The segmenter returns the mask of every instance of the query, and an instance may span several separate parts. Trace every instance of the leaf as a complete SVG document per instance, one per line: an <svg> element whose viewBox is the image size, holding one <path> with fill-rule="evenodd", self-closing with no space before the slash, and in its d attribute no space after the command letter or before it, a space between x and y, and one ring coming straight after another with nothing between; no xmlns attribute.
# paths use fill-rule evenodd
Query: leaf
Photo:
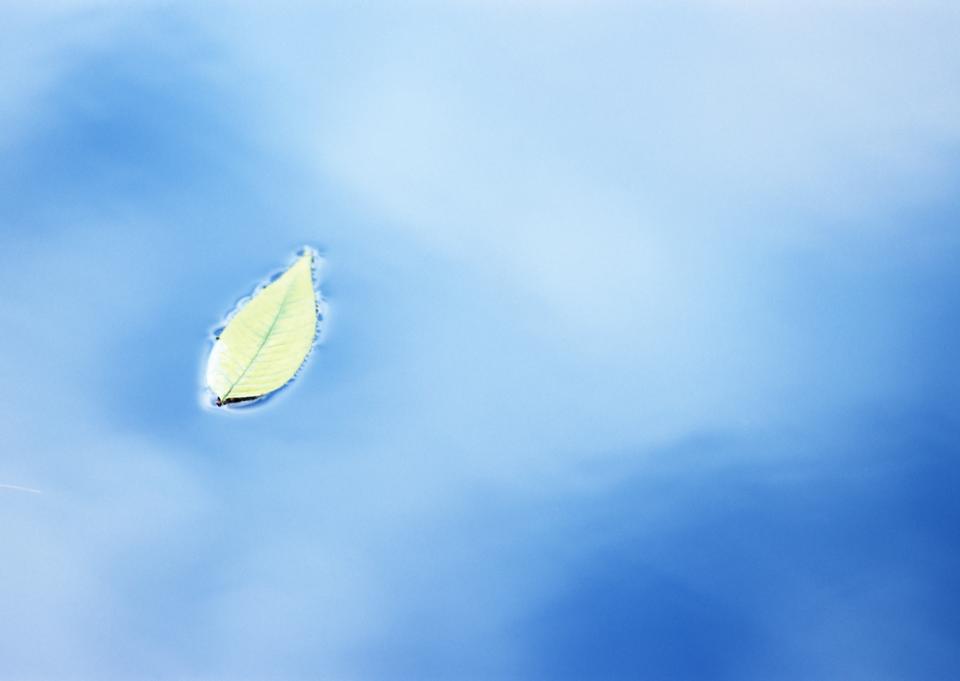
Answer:
<svg viewBox="0 0 960 681"><path fill-rule="evenodd" d="M207 364L206 383L217 397L217 405L256 399L281 388L293 378L309 353L315 339L317 322L317 303L312 274L313 251L307 248L305 253L278 278L257 292L230 320L215 342Z"/></svg>

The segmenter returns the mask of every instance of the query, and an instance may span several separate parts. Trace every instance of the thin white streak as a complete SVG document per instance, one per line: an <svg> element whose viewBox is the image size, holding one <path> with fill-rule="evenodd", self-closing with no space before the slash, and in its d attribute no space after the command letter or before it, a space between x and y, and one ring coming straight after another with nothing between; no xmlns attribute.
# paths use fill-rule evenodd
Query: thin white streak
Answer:
<svg viewBox="0 0 960 681"><path fill-rule="evenodd" d="M0 489L5 489L19 491L27 492L35 494L41 494L43 493L39 490L32 488L15 485L7 484L0 484Z"/></svg>

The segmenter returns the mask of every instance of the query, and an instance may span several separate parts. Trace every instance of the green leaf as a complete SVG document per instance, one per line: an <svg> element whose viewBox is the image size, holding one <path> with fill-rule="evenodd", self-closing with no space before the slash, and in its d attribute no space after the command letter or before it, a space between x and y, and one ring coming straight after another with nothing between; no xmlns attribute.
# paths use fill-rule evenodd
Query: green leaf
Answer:
<svg viewBox="0 0 960 681"><path fill-rule="evenodd" d="M206 383L217 397L217 405L259 398L280 388L292 379L309 353L315 339L317 323L317 303L312 274L313 251L308 250L277 279L257 292L230 320L215 342L207 364Z"/></svg>

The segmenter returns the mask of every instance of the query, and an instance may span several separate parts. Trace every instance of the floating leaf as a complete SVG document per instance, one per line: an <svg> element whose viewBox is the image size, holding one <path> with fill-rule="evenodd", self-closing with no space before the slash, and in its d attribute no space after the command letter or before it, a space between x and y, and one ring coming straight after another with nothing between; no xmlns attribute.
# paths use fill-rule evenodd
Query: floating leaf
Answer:
<svg viewBox="0 0 960 681"><path fill-rule="evenodd" d="M206 382L217 398L217 405L256 399L279 389L292 379L309 353L315 339L317 323L317 303L312 274L313 251L308 249L278 278L257 292L229 321L216 340L207 363Z"/></svg>

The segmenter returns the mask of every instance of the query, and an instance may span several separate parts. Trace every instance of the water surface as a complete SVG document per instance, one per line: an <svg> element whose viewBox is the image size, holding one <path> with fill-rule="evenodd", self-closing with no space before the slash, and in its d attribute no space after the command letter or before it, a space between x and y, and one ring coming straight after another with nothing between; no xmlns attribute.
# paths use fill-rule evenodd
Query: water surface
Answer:
<svg viewBox="0 0 960 681"><path fill-rule="evenodd" d="M0 679L824 679L944 678L960 665L958 448L960 115L958 13L943 3L797 3L788 11L767 3L437 3L287 6L273 12L167 2L128 5L78 0L0 9L0 420ZM322 288L330 306L324 339L295 383L259 409L230 413L197 404L209 333L236 300L305 243L325 253Z"/></svg>

